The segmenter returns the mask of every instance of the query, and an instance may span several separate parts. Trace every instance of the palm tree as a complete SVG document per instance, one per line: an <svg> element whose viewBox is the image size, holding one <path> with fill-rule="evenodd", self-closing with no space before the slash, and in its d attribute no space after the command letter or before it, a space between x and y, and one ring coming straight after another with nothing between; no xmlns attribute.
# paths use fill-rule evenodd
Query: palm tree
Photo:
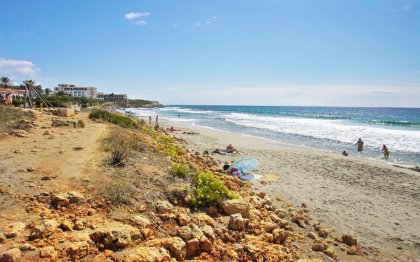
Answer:
<svg viewBox="0 0 420 262"><path fill-rule="evenodd" d="M3 85L5 89L6 88L10 85L11 81L8 77L2 77L1 76L0 81Z"/></svg>

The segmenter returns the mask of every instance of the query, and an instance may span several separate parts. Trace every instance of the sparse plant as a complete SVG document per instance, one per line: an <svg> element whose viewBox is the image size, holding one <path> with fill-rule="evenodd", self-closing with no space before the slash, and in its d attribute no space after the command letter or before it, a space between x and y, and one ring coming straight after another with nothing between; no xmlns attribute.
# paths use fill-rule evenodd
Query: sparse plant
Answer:
<svg viewBox="0 0 420 262"><path fill-rule="evenodd" d="M128 182L121 180L117 180L113 179L108 181L107 182L103 189L101 193L104 197L114 205L129 204L131 200L131 196L133 192L133 190L131 186Z"/></svg>
<svg viewBox="0 0 420 262"><path fill-rule="evenodd" d="M141 134L134 131L130 131L122 128L116 128L110 132L109 136L105 141L104 149L111 152L111 164L115 166L123 166L125 162L127 162L130 156L132 151L145 151L145 145L141 136Z"/></svg>
<svg viewBox="0 0 420 262"><path fill-rule="evenodd" d="M2 106L0 104L0 132L2 131L9 132L13 129L17 128L21 128L20 124L21 126L22 121L31 121L35 119L33 113L26 111L23 110L19 108L13 108Z"/></svg>
<svg viewBox="0 0 420 262"><path fill-rule="evenodd" d="M220 206L223 200L228 199L239 198L236 194L232 192L224 185L223 181L216 177L211 173L200 172L196 175L194 183L195 184L195 188L194 196L192 200L192 204L197 207Z"/></svg>
<svg viewBox="0 0 420 262"><path fill-rule="evenodd" d="M170 173L173 175L175 175L181 178L187 178L190 172L190 169L188 165L184 164L174 164L171 166Z"/></svg>

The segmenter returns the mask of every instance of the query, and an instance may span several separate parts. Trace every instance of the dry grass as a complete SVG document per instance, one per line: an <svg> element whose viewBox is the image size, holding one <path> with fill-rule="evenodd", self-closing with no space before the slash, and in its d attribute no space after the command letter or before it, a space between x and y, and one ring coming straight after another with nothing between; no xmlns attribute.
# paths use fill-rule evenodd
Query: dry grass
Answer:
<svg viewBox="0 0 420 262"><path fill-rule="evenodd" d="M133 151L144 151L145 145L142 139L141 134L135 131L130 131L126 129L120 128L116 128L111 131L108 137L105 141L105 150L111 152L110 164L114 166L124 166L126 162L128 162Z"/></svg>
<svg viewBox="0 0 420 262"><path fill-rule="evenodd" d="M13 108L2 106L0 106L0 132L5 132L9 133L12 129L18 128L22 120L24 120L31 121L35 119L34 115L30 112L29 111L25 111L19 108Z"/></svg>

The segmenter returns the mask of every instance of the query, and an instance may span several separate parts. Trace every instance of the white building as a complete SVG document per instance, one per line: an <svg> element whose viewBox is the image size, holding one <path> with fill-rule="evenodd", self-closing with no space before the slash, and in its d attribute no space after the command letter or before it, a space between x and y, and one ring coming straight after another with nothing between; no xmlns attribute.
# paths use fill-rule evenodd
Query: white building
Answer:
<svg viewBox="0 0 420 262"><path fill-rule="evenodd" d="M97 98L97 88L95 87L83 87L67 84L59 84L58 86L54 88L54 93L59 92L61 91L65 93L74 97L83 97L95 99Z"/></svg>

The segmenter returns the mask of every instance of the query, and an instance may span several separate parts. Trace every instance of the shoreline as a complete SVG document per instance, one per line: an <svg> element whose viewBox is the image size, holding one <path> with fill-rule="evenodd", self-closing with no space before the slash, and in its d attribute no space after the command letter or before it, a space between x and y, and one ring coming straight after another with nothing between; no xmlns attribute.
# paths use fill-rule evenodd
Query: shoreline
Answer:
<svg viewBox="0 0 420 262"><path fill-rule="evenodd" d="M239 149L240 155L210 155L222 162L230 162L246 156L257 158L259 165L255 171L263 176L264 182L258 181L251 182L256 189L271 194L273 199L278 195L285 201L298 205L306 204L310 207L312 216L326 225L335 229L339 232L356 234L361 240L363 245L368 246L380 247L397 261L410 261L411 258L420 256L419 246L420 242L420 215L418 207L420 180L420 173L409 168L399 167L380 161L354 157L347 157L313 148L302 148L269 143L269 139L240 134L173 121L165 120L160 123L164 127L174 126L183 130L192 130L200 135L173 134L186 140L187 148L201 153L205 150L211 151L216 148L223 148L230 143Z"/></svg>

